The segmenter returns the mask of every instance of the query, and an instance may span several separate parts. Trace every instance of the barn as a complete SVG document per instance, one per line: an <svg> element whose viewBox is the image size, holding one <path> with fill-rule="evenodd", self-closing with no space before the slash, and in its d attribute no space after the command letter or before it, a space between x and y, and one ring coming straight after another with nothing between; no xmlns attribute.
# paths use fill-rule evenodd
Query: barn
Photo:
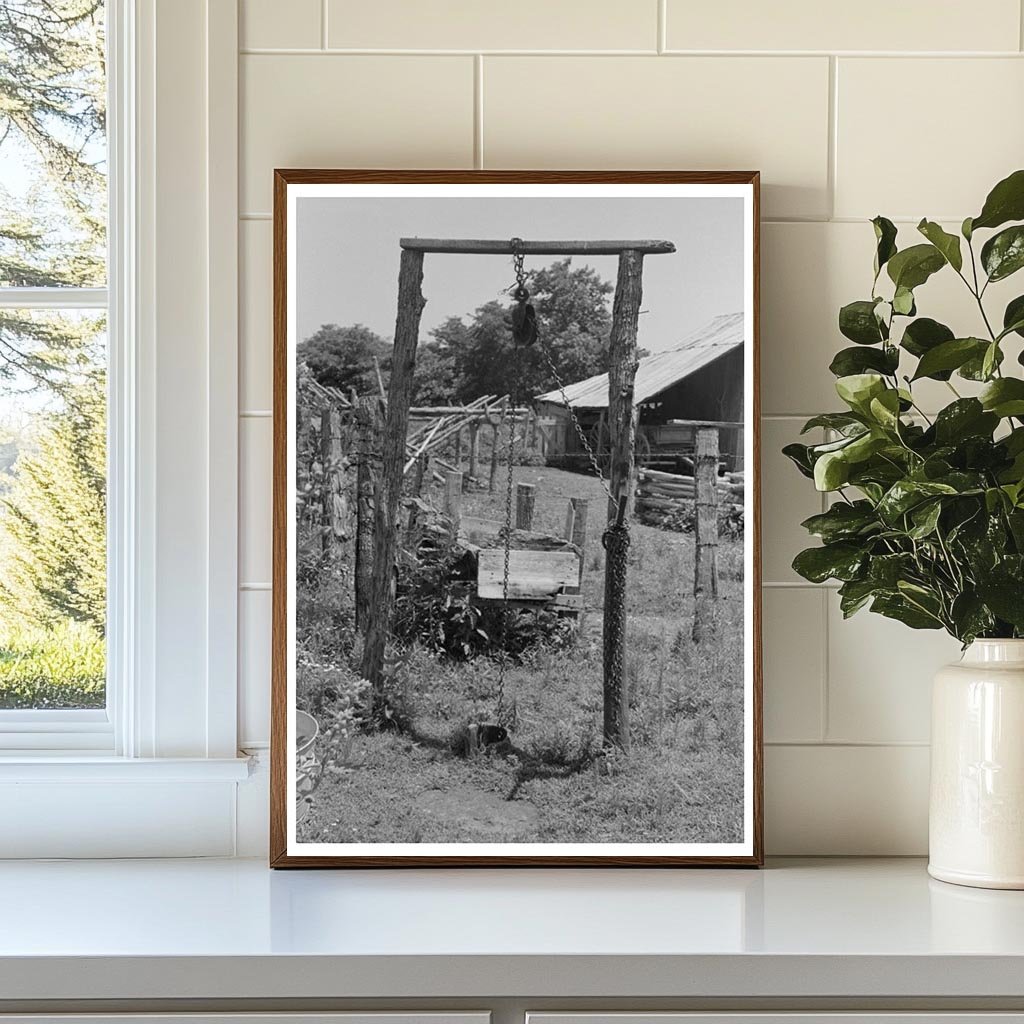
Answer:
<svg viewBox="0 0 1024 1024"><path fill-rule="evenodd" d="M696 428L704 422L719 425L719 445L727 469L743 470L744 368L744 314L735 313L718 316L674 348L641 358L636 376L634 400L638 410L637 457L639 463L678 471L686 466L694 448ZM601 374L566 386L565 396L596 453L607 452L608 374ZM570 465L586 459L561 393L557 389L538 396L535 400L540 425L545 432L547 458Z"/></svg>

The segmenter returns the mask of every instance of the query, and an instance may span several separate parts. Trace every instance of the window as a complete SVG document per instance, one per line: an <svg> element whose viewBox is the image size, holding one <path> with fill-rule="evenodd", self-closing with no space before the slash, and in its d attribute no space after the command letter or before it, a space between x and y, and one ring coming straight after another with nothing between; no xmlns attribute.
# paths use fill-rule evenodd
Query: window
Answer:
<svg viewBox="0 0 1024 1024"><path fill-rule="evenodd" d="M0 219L0 730L26 733L25 742L42 731L87 734L70 745L102 747L110 743L107 683L107 207L107 62L104 0L1 0L0 5Z"/></svg>

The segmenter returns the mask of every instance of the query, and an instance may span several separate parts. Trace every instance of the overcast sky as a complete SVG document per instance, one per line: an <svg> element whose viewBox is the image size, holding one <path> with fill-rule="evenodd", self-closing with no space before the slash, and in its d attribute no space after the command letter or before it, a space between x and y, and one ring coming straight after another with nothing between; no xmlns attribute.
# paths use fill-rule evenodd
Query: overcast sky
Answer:
<svg viewBox="0 0 1024 1024"><path fill-rule="evenodd" d="M498 198L471 199L303 198L297 200L297 323L299 340L304 340L324 324L363 324L390 341L395 325L400 237L571 239L668 239L676 245L676 254L645 256L639 344L653 352L667 349L715 316L743 310L743 203L741 198ZM430 330L452 315L467 317L481 304L498 297L513 281L510 256L426 255L423 289L427 302L422 318L421 341L426 341ZM573 265L590 265L608 281L615 281L616 257L574 257ZM554 257L526 257L526 269L548 265Z"/></svg>

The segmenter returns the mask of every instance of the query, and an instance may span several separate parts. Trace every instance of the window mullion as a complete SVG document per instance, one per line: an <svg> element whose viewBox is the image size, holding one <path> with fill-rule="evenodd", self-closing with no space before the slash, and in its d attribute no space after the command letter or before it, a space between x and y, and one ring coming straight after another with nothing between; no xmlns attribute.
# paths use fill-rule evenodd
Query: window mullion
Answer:
<svg viewBox="0 0 1024 1024"><path fill-rule="evenodd" d="M88 288L66 287L19 288L11 287L0 287L0 308L31 309L106 309L108 304L108 289L104 287Z"/></svg>

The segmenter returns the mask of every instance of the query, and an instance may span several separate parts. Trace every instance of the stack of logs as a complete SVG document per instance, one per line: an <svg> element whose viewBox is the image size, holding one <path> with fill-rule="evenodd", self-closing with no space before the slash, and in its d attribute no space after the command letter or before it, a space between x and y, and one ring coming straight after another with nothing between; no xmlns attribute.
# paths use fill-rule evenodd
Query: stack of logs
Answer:
<svg viewBox="0 0 1024 1024"><path fill-rule="evenodd" d="M697 495L695 476L678 475L641 467L638 474L639 482L636 506L638 515L651 525L657 525L686 508L692 508ZM744 499L744 473L740 471L727 473L716 478L718 505L731 504L742 506Z"/></svg>

